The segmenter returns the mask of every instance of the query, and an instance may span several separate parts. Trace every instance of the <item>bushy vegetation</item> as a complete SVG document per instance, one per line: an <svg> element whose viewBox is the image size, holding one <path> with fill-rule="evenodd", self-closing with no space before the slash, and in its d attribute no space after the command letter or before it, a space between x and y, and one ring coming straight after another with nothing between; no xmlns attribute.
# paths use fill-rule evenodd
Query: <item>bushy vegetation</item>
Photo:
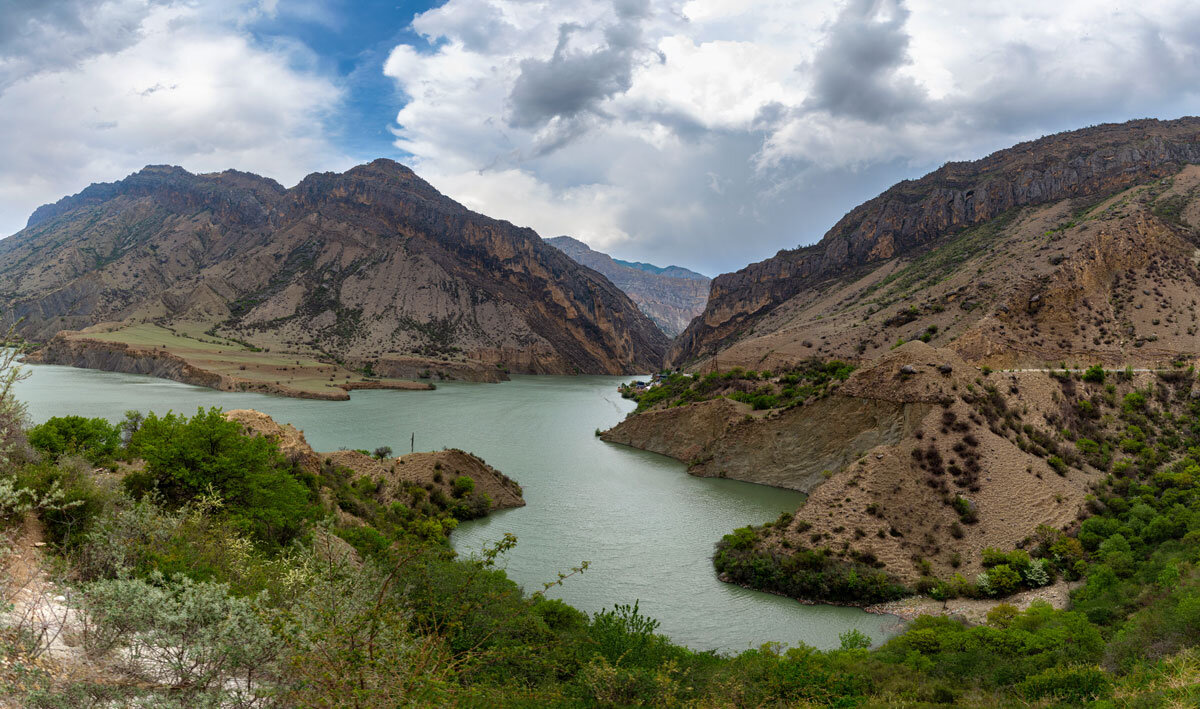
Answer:
<svg viewBox="0 0 1200 709"><path fill-rule="evenodd" d="M40 425L31 428L28 433L28 441L35 448L42 451L55 458L65 455L80 455L93 464L103 464L111 461L121 443L120 431L106 420L101 418L86 418L79 416L51 417Z"/></svg>
<svg viewBox="0 0 1200 709"><path fill-rule="evenodd" d="M456 507L479 493L457 476L442 500L421 485L394 491L331 462L309 475L281 457L273 443L229 429L212 409L190 417L150 415L112 455L119 472L96 471L76 453L22 455L18 441L4 449L8 461L0 475L0 518L10 530L31 514L55 531L46 550L71 570L72 595L84 620L80 641L87 655L129 678L118 683L85 673L55 673L34 662L13 628L0 628L6 662L0 672L0 694L22 706L698 706L702 707L865 706L1195 706L1200 697L1200 459L1200 407L1181 388L1165 393L1189 413L1171 417L1157 388L1123 414L1155 455L1111 474L1075 536L1045 528L1025 550L985 550L986 586L998 594L1052 582L1057 575L1085 579L1068 611L1036 603L1024 612L1002 603L981 626L924 616L875 650L861 633L847 633L834 651L771 644L727 656L674 645L634 603L589 615L541 592L527 593L506 577L500 561L516 540L508 536L476 558L457 558L446 542ZM756 550L753 529L731 533L718 545L717 566L732 577L815 598L881 600L902 591L867 558L836 566L820 551L778 558Z"/></svg>
<svg viewBox="0 0 1200 709"><path fill-rule="evenodd" d="M717 544L714 563L717 572L734 583L802 599L866 604L896 599L912 593L886 573L862 561L837 558L826 548L787 551L767 548L758 542L758 537L752 528L742 528L726 536Z"/></svg>
<svg viewBox="0 0 1200 709"><path fill-rule="evenodd" d="M644 390L628 387L622 389L623 396L638 401L637 413L658 407L677 406L724 397L751 405L754 410L785 408L802 405L807 401L825 396L833 385L848 378L854 369L853 365L837 360L826 361L814 358L779 373L761 372L736 367L723 372L712 372L705 374L672 373L663 377L661 382Z"/></svg>
<svg viewBox="0 0 1200 709"><path fill-rule="evenodd" d="M276 444L264 437L244 435L241 424L225 417L218 408L199 411L191 418L170 413L160 417L150 412L132 435L128 447L129 454L145 461L144 469L125 477L126 487L138 498L153 491L170 505L181 505L206 493L218 496L232 520L254 539L276 545L286 545L302 532L305 522L314 519L317 511L313 503L313 491L297 479L299 471L285 461Z"/></svg>

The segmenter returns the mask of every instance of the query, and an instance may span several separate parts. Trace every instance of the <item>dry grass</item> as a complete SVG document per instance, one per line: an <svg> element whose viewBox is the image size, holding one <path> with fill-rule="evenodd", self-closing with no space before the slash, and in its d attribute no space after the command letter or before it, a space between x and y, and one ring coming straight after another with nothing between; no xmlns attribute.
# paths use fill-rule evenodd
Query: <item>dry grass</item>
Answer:
<svg viewBox="0 0 1200 709"><path fill-rule="evenodd" d="M236 384L244 381L249 388L270 390L286 395L293 392L343 398L347 389L371 387L420 390L431 388L428 384L393 378L371 378L335 363L325 362L308 355L285 352L258 351L227 339L183 329L169 329L150 323L122 324L102 324L66 336L72 339L120 343L144 352L161 351L178 357L197 369L218 374Z"/></svg>

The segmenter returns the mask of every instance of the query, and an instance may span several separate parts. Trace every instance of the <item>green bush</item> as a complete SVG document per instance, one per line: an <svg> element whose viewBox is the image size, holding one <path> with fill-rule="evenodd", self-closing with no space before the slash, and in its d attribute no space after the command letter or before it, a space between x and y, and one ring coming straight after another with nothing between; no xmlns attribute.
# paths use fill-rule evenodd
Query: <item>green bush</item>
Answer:
<svg viewBox="0 0 1200 709"><path fill-rule="evenodd" d="M1082 376L1083 381L1093 383L1098 383L1102 384L1105 380L1106 374L1102 365L1097 364L1091 366L1086 369Z"/></svg>
<svg viewBox="0 0 1200 709"><path fill-rule="evenodd" d="M127 477L126 483L131 492L139 496L154 489L168 504L181 505L211 493L217 495L230 518L255 539L276 546L284 544L299 535L305 522L316 517L317 511L310 490L291 473L291 467L281 456L275 443L266 437L245 435L239 423L227 419L218 408L198 411L191 419L171 413L161 417L150 413L131 439L130 448L146 461L144 472Z"/></svg>
<svg viewBox="0 0 1200 709"><path fill-rule="evenodd" d="M81 460L64 457L58 464L42 463L30 465L20 470L17 476L20 486L33 492L40 498L55 497L56 503L41 510L41 516L46 526L48 541L63 549L72 549L84 540L102 511L112 504L114 493L98 484L91 474L90 467Z"/></svg>
<svg viewBox="0 0 1200 709"><path fill-rule="evenodd" d="M459 476L452 481L452 493L454 497L459 498L463 497L475 491L475 483L472 478L465 476Z"/></svg>
<svg viewBox="0 0 1200 709"><path fill-rule="evenodd" d="M870 603L893 600L912 593L887 573L858 560L839 559L825 550L796 549L788 553L758 548L753 528L742 528L724 537L717 545L713 563L717 571L736 583L797 598L848 603Z"/></svg>
<svg viewBox="0 0 1200 709"><path fill-rule="evenodd" d="M119 429L102 418L87 418L79 416L67 416L63 417L53 417L29 430L28 439L32 446L47 453L56 458L65 455L80 455L94 465L110 462L117 452L121 444L121 437Z"/></svg>
<svg viewBox="0 0 1200 709"><path fill-rule="evenodd" d="M1028 700L1052 699L1059 701L1077 703L1091 702L1109 697L1112 691L1110 678L1098 667L1052 667L1028 678L1020 684L1019 691Z"/></svg>

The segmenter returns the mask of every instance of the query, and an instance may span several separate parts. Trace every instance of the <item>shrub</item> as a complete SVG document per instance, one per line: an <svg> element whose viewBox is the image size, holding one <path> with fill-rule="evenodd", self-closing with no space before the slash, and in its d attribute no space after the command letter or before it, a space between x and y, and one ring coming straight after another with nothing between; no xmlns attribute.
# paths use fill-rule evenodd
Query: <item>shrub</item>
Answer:
<svg viewBox="0 0 1200 709"><path fill-rule="evenodd" d="M197 583L181 575L168 579L158 575L148 580L128 579L95 582L84 589L83 597L88 621L84 635L85 648L91 655L104 655L118 647L125 649L122 658L126 670L151 682L172 687L184 704L242 702L259 690L258 683L269 673L281 645L261 618L261 609L255 601L232 597L223 584Z"/></svg>
<svg viewBox="0 0 1200 709"><path fill-rule="evenodd" d="M67 454L80 455L93 464L107 463L115 455L121 443L120 431L103 418L86 418L79 416L67 416L63 417L53 417L29 430L28 437L30 444L56 458Z"/></svg>
<svg viewBox="0 0 1200 709"><path fill-rule="evenodd" d="M1065 702L1080 703L1090 702L1106 698L1112 694L1111 682L1105 672L1095 667L1052 667L1026 679L1019 688L1024 697L1029 700L1053 699Z"/></svg>
<svg viewBox="0 0 1200 709"><path fill-rule="evenodd" d="M459 476L452 481L452 493L454 497L461 498L475 491L475 483L472 478L465 476Z"/></svg>
<svg viewBox="0 0 1200 709"><path fill-rule="evenodd" d="M130 447L146 460L145 472L126 477L126 486L138 496L154 489L170 504L181 505L210 492L219 496L230 518L255 539L274 545L283 545L300 534L304 522L315 517L316 511L310 490L293 476L274 442L264 437L244 434L240 424L226 418L217 407L206 411L202 409L191 419L170 413L160 418L151 412L132 438Z"/></svg>
<svg viewBox="0 0 1200 709"><path fill-rule="evenodd" d="M1018 573L1006 564L1001 564L991 568L986 574L988 594L998 596L1007 596L1019 589L1021 583L1021 579Z"/></svg>
<svg viewBox="0 0 1200 709"><path fill-rule="evenodd" d="M114 492L99 485L91 474L90 466L82 459L64 457L58 464L42 463L28 466L19 472L20 485L40 499L54 499L56 503L51 505L41 504L39 510L45 524L49 541L62 548L74 548L86 537L98 516L111 502Z"/></svg>
<svg viewBox="0 0 1200 709"><path fill-rule="evenodd" d="M1105 380L1106 373L1101 365L1097 364L1086 369L1082 376L1083 381L1102 384Z"/></svg>
<svg viewBox="0 0 1200 709"><path fill-rule="evenodd" d="M1048 562L1044 559L1035 559L1030 562L1029 568L1024 572L1024 580L1028 586L1036 588L1048 585L1051 581Z"/></svg>

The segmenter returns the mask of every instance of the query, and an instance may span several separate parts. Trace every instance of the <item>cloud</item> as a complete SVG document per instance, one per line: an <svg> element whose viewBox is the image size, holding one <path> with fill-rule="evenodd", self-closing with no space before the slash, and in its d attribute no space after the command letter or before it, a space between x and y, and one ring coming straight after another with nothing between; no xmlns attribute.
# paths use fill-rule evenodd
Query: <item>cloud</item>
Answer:
<svg viewBox="0 0 1200 709"><path fill-rule="evenodd" d="M114 0L104 3L96 3L85 0L46 0L34 2L26 0L0 0L0 86L0 92L22 77L43 71L67 68L94 55L118 51L139 40L141 23L150 11L152 3L146 0Z"/></svg>
<svg viewBox="0 0 1200 709"><path fill-rule="evenodd" d="M645 44L641 24L650 14L648 0L614 0L613 7L616 21L601 28L601 45L589 51L572 50L573 40L596 29L573 23L562 23L558 29L558 41L552 56L549 60L527 59L520 62L520 73L515 80L509 98L511 109L510 123L516 127L539 127L554 119L571 119L583 112L596 112L601 102L629 89L632 83L633 68L640 55L657 54Z"/></svg>
<svg viewBox="0 0 1200 709"><path fill-rule="evenodd" d="M409 99L396 118L397 145L435 185L483 212L532 226L546 235L568 233L632 259L685 264L710 273L731 270L780 250L815 241L846 211L901 178L917 176L948 160L975 158L1018 141L1103 121L1194 113L1200 87L1200 8L1184 0L1151 3L1013 0L1001 7L927 0L853 0L801 3L788 0L681 0L648 4L590 0L450 0L412 22L429 43L397 46L384 70Z"/></svg>
<svg viewBox="0 0 1200 709"><path fill-rule="evenodd" d="M100 4L117 15L87 14L102 27L117 23L129 30L121 42L76 43L72 61L37 62L24 55L27 68L0 92L0 122L14 139L0 141L0 235L18 231L35 207L78 191L92 182L116 180L148 164L172 163L199 172L238 168L292 183L311 171L346 168L353 162L328 142L323 126L340 103L340 90L327 78L295 68L308 62L286 47L261 48L233 24L220 24L192 6L146 6L136 25L128 25L131 4ZM63 8L64 15L40 14L34 23L42 33L71 33L79 7Z"/></svg>
<svg viewBox="0 0 1200 709"><path fill-rule="evenodd" d="M922 106L926 97L925 91L916 81L899 73L899 69L911 63L908 53L909 37L905 24L910 14L901 0L849 0L829 30L811 65L813 89L804 106L812 109L825 110L834 115L872 122L892 120Z"/></svg>

